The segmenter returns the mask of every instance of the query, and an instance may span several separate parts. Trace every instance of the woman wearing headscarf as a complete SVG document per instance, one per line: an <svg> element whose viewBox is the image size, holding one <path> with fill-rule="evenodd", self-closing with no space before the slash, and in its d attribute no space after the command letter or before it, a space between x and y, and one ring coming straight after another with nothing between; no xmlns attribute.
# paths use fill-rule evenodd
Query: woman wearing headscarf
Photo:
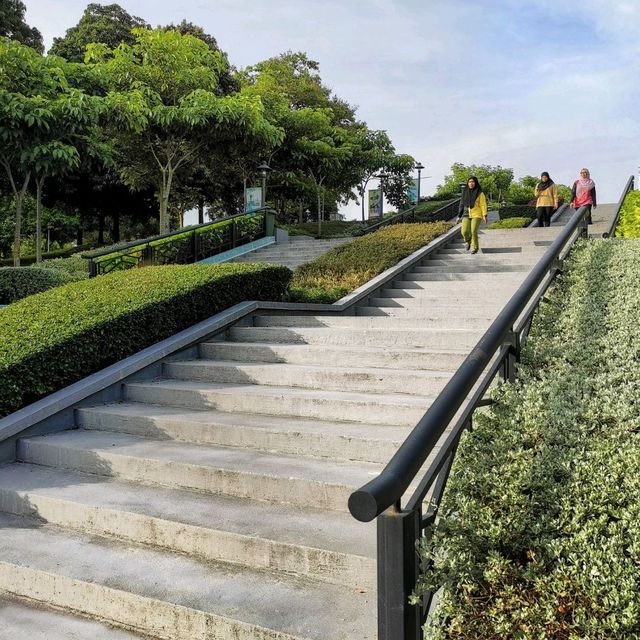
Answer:
<svg viewBox="0 0 640 640"><path fill-rule="evenodd" d="M550 177L548 172L541 172L541 180L537 185L535 190L536 204L536 212L539 227L549 227L551 223L551 216L554 210L558 208L558 195L557 186Z"/></svg>
<svg viewBox="0 0 640 640"><path fill-rule="evenodd" d="M477 177L471 176L464 187L459 207L458 218L458 222L462 222L461 229L461 233L465 243L467 252L471 249L471 254L476 254L479 248L478 235L478 229L481 221L487 222L487 202Z"/></svg>
<svg viewBox="0 0 640 640"><path fill-rule="evenodd" d="M571 206L576 209L584 206L588 207L587 223L592 224L591 212L592 208L595 209L597 205L596 200L596 192L595 183L591 179L589 169L583 168L580 172L580 178L574 182L572 189L572 197Z"/></svg>

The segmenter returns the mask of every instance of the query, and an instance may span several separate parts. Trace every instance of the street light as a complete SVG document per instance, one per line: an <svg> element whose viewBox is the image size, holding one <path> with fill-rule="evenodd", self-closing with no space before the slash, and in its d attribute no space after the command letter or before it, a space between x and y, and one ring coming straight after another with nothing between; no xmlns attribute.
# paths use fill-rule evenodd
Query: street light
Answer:
<svg viewBox="0 0 640 640"><path fill-rule="evenodd" d="M421 179L421 172L425 167L419 162L415 165L415 169L418 171L417 192L417 200L416 205L419 205L420 201Z"/></svg>
<svg viewBox="0 0 640 640"><path fill-rule="evenodd" d="M384 189L384 180L390 176L386 172L382 171L378 175L374 176L380 180L380 184L379 188L380 190L379 205L379 217L382 218L383 216Z"/></svg>
<svg viewBox="0 0 640 640"><path fill-rule="evenodd" d="M257 168L260 172L262 180L261 207L266 207L266 182L267 172L271 171L271 167L264 160Z"/></svg>

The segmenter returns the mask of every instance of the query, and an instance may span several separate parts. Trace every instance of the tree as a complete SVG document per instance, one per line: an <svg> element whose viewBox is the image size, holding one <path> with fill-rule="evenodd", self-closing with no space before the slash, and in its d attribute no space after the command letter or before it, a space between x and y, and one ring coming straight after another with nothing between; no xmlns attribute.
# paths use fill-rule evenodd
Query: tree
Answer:
<svg viewBox="0 0 640 640"><path fill-rule="evenodd" d="M122 43L133 45L135 40L131 30L135 28L151 28L142 18L131 15L124 9L117 4L103 5L91 2L85 10L77 25L67 30L64 37L55 38L49 54L58 55L69 61L82 62L84 59L87 45L94 43L102 43L111 48L115 48Z"/></svg>
<svg viewBox="0 0 640 640"><path fill-rule="evenodd" d="M20 0L0 0L0 37L6 37L11 40L19 42L34 49L39 53L43 53L44 49L42 36L38 29L28 26L25 21L24 17L26 9L24 3Z"/></svg>
<svg viewBox="0 0 640 640"><path fill-rule="evenodd" d="M413 183L413 177L412 173L416 163L414 158L407 154L399 154L386 159L383 169L387 174L387 179L385 180L384 195L391 204L399 210L408 207L408 189Z"/></svg>
<svg viewBox="0 0 640 640"><path fill-rule="evenodd" d="M271 147L281 141L282 133L266 121L261 99L242 93L226 96L216 95L221 71L226 67L223 56L195 37L182 35L175 31L134 29L135 44L131 46L124 44L114 49L98 44L88 45L88 57L96 74L104 82L111 117L105 134L114 144L119 172L125 184L135 189L151 186L155 188L160 210L160 233L170 230L169 203L174 180L197 166L200 156L247 139L259 139Z"/></svg>
<svg viewBox="0 0 640 640"><path fill-rule="evenodd" d="M452 174L445 176L445 184L437 186L436 197L457 197L460 192L460 183L466 183L470 176L474 175L478 178L483 189L489 199L501 199L507 192L513 179L513 170L509 168L504 168L500 166L480 165L465 165L461 163L454 163L451 167Z"/></svg>

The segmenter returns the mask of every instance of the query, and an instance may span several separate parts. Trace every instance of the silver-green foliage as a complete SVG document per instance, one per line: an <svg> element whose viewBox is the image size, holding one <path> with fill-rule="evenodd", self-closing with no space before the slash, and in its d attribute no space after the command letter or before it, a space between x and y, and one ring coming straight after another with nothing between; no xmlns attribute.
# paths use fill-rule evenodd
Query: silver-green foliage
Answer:
<svg viewBox="0 0 640 640"><path fill-rule="evenodd" d="M478 417L461 444L433 541L422 544L422 556L435 560L435 571L423 577L420 589L445 585L435 617L426 634L429 639L640 639L640 347L637 312L640 308L640 240L583 242L575 252L559 282L535 318L531 338L524 350L518 380L499 389L492 412Z"/></svg>

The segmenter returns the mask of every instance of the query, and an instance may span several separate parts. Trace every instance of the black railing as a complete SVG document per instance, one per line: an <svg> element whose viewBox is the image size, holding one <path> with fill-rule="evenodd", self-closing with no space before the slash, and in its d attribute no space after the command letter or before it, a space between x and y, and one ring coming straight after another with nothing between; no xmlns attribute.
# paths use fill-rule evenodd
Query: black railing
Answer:
<svg viewBox="0 0 640 640"><path fill-rule="evenodd" d="M107 274L114 271L143 266L194 263L267 236L273 233L275 214L273 210L265 208L250 214L243 213L202 224L184 228L176 231L133 242L119 246L83 254L82 257L88 260L90 277Z"/></svg>
<svg viewBox="0 0 640 640"><path fill-rule="evenodd" d="M625 199L628 193L634 189L634 176L631 174L627 182L617 205L614 215L608 225L606 230L601 234L604 239L614 235L619 219L620 213Z"/></svg>
<svg viewBox="0 0 640 640"><path fill-rule="evenodd" d="M562 262L578 237L587 235L586 208L582 207L575 213L448 383L381 473L349 497L349 510L356 519L366 522L377 518L378 536L377 564L378 568L378 640L419 640L430 608L432 593L423 598L421 605L413 606L408 602L421 572L417 544L428 527L434 523L461 435L465 429L470 427L475 409L491 403L484 397L495 377L500 374L504 380L513 380L521 346L527 336L533 315L541 298L562 266ZM444 436L444 440L424 476L417 477L426 460ZM415 481L418 486L404 506L400 502L409 487ZM456 419L449 432L444 435L455 415Z"/></svg>
<svg viewBox="0 0 640 640"><path fill-rule="evenodd" d="M392 216L390 216L372 224L359 231L358 235L366 235L387 226L396 224L420 222L433 222L441 220L448 220L456 216L458 211L459 198L429 213L421 214L416 212L417 206L413 206Z"/></svg>

